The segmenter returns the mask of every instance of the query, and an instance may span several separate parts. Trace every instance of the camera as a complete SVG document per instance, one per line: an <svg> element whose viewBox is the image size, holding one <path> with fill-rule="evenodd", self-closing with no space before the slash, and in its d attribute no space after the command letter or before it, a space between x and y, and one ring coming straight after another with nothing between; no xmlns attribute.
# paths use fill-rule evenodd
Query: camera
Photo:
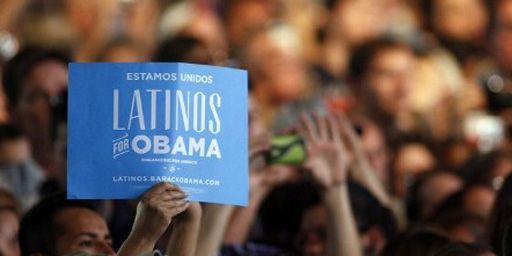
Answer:
<svg viewBox="0 0 512 256"><path fill-rule="evenodd" d="M277 164L297 166L302 165L306 159L307 155L305 143L304 138L299 135L295 134L293 135L286 135L273 137L271 140L271 149L267 152L266 157L267 163L272 165Z"/></svg>

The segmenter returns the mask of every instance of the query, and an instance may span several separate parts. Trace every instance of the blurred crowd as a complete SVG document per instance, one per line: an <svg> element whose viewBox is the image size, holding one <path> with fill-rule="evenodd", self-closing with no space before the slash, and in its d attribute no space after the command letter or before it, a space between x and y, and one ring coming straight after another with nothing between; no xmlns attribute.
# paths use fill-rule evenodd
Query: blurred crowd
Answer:
<svg viewBox="0 0 512 256"><path fill-rule="evenodd" d="M93 254L148 255L154 247L171 255L333 255L344 256L375 255L460 255L499 256L512 255L512 0L1 0L0 5L0 74L2 85L0 99L0 255L89 255ZM67 63L72 62L184 62L248 69L250 94L249 103L249 207L239 207L185 202L183 191L171 184L156 185L139 200L69 201L62 194L66 187ZM308 151L304 162L291 164L269 162L268 155L274 138L297 133Z"/></svg>

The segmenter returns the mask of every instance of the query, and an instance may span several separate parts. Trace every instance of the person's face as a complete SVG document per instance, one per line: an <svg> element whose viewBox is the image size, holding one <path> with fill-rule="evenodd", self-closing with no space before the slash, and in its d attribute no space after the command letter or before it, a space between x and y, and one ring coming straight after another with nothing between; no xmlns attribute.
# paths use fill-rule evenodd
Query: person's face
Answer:
<svg viewBox="0 0 512 256"><path fill-rule="evenodd" d="M223 27L220 21L216 15L211 13L206 12L197 14L193 20L184 28L182 33L196 38L205 44L207 50L208 50L211 60L209 63L219 65L224 64L224 63L228 57L227 53L228 47L227 41L225 38L225 32Z"/></svg>
<svg viewBox="0 0 512 256"><path fill-rule="evenodd" d="M489 20L486 8L482 0L435 0L434 3L433 25L436 31L437 31L444 37L456 40L467 41L480 38L485 35L486 30Z"/></svg>
<svg viewBox="0 0 512 256"><path fill-rule="evenodd" d="M229 41L234 47L238 47L246 38L250 32L264 27L271 19L271 12L269 6L263 1L239 1L231 8L227 15L226 26L226 30Z"/></svg>
<svg viewBox="0 0 512 256"><path fill-rule="evenodd" d="M280 41L276 39L272 40L271 36L266 33L260 33L251 40L244 51L247 55L248 62L250 62L249 72L252 72L252 78L255 97L260 100L259 96L266 95L268 101L279 104L296 100L305 94L307 87L305 65L297 49L292 48L296 46L291 42ZM276 36L283 38L282 33Z"/></svg>
<svg viewBox="0 0 512 256"><path fill-rule="evenodd" d="M31 124L34 129L47 128L50 123L50 102L52 98L57 96L67 88L67 69L65 65L60 62L52 60L48 60L40 63L34 67L23 82L20 98L16 110L17 118L22 120L30 120Z"/></svg>
<svg viewBox="0 0 512 256"><path fill-rule="evenodd" d="M386 1L380 0L351 0L349 1L339 1L340 3L335 10L335 27L343 34L350 45L357 45L377 37L385 32L387 21L386 12L387 8Z"/></svg>
<svg viewBox="0 0 512 256"><path fill-rule="evenodd" d="M17 216L13 212L9 211L2 211L0 214L0 254L6 256L20 256L20 250L17 237L19 228L19 221Z"/></svg>
<svg viewBox="0 0 512 256"><path fill-rule="evenodd" d="M272 83L271 84L273 89L285 100L294 100L303 95L305 88L305 82L306 78L304 76L305 71L301 61L296 55L282 51L277 51L275 57L275 58L269 60L269 66L268 73L271 78Z"/></svg>
<svg viewBox="0 0 512 256"><path fill-rule="evenodd" d="M393 49L387 49L382 51L375 56L366 75L365 84L372 93L375 98L372 97L367 100L376 101L377 107L389 114L394 116L405 111L407 107L406 103L412 85L413 73L416 62L415 57L411 51L401 48L395 48Z"/></svg>
<svg viewBox="0 0 512 256"><path fill-rule="evenodd" d="M512 0L505 0L501 1L497 9L497 18L496 31L494 36L495 50L495 55L502 70L509 75L512 75Z"/></svg>
<svg viewBox="0 0 512 256"><path fill-rule="evenodd" d="M62 233L57 239L56 244L58 255L66 255L78 252L84 252L94 254L99 254L116 255L112 247L112 240L107 226L103 218L93 211L85 208L74 207L60 210L54 218L55 223L60 226Z"/></svg>

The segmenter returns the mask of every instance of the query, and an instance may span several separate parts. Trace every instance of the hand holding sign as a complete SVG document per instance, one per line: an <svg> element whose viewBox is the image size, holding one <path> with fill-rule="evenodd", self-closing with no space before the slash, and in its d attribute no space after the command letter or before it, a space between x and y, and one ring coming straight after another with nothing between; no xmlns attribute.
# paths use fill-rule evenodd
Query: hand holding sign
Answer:
<svg viewBox="0 0 512 256"><path fill-rule="evenodd" d="M194 204L191 210L187 212L187 208L191 207L191 203L186 199L186 195L180 188L173 184L164 182L156 185L145 192L138 203L136 216L129 236L120 248L119 253L120 256L138 255L145 255L153 250L157 242L169 226L173 218L178 219L177 224L174 228L173 235L170 240L167 251L173 253L168 255L193 255L197 239L198 228L200 217L200 207L198 203Z"/></svg>
<svg viewBox="0 0 512 256"><path fill-rule="evenodd" d="M155 242L163 234L171 222L172 218L185 210L189 206L189 202L186 199L186 194L176 186L172 184L163 182L154 186L143 195L137 206L137 213L132 232L134 236L144 237L147 239L155 238Z"/></svg>

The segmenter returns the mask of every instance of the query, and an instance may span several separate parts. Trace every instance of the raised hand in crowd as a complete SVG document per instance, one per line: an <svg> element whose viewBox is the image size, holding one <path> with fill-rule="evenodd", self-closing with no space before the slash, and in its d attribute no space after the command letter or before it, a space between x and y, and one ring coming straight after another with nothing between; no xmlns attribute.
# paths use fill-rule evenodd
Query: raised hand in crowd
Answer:
<svg viewBox="0 0 512 256"><path fill-rule="evenodd" d="M346 147L353 160L349 169L349 172L352 178L359 183L364 186L385 206L389 206L391 199L385 188L383 183L379 179L369 161L367 153L364 151L361 140L355 131L353 123L343 114L339 113L336 118L340 126L339 129L345 142Z"/></svg>
<svg viewBox="0 0 512 256"><path fill-rule="evenodd" d="M342 140L340 126L340 120L332 115L326 117L315 114L312 117L308 116L302 116L301 129L306 141L308 153L308 159L304 165L310 170L313 180L317 183L323 198L327 211L328 220L327 235L327 255L348 256L357 256L362 255L362 249L357 228L350 204L347 183L347 174L351 159L346 147Z"/></svg>

